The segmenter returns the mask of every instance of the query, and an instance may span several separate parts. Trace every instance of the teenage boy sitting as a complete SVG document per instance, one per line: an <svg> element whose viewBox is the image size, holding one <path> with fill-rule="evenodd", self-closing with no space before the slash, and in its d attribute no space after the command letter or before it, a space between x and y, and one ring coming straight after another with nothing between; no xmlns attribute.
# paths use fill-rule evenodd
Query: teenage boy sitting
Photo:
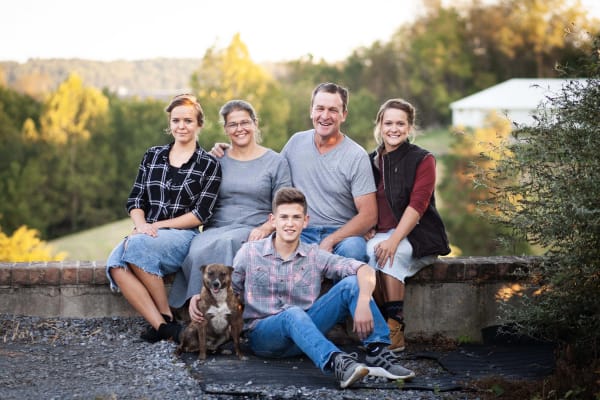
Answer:
<svg viewBox="0 0 600 400"><path fill-rule="evenodd" d="M375 286L375 271L368 265L353 259L341 257L320 249L317 244L305 244L300 242L300 235L308 220L306 199L302 192L294 188L281 188L274 197L270 221L275 230L274 234L264 239L245 243L234 257L233 287L245 306L243 313L246 333L251 350L258 356L270 358L280 358L297 356L304 353L325 373L333 372L341 388L345 388L360 380L369 373L369 367L380 367L379 372L390 379L409 379L415 376L414 372L401 366L398 357L387 348L390 343L388 326L371 296ZM354 324L353 329L366 347L366 363L358 362L356 354L346 354L324 336L336 323L344 321L350 314L353 318ZM319 298L321 281L325 277L339 282ZM193 320L201 320L202 316L191 301L190 315Z"/></svg>

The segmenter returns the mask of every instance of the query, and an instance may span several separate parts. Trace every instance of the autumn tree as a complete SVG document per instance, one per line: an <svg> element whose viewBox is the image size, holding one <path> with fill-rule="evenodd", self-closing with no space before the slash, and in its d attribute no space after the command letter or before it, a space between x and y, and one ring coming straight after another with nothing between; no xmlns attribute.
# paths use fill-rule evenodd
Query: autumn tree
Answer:
<svg viewBox="0 0 600 400"><path fill-rule="evenodd" d="M590 49L592 44L588 37L567 34L571 31L578 30L598 31L597 23L587 18L585 10L578 4L573 4L564 0L509 0L485 5L476 0L463 11L468 15L469 27L469 37L476 63L486 70L495 74L498 81L516 77L557 77L556 65L565 65L571 61L586 54Z"/></svg>
<svg viewBox="0 0 600 400"><path fill-rule="evenodd" d="M108 100L98 89L85 86L77 75L71 74L45 102L38 132L38 141L46 150L42 155L46 166L45 171L48 177L46 183L40 190L53 207L48 234L52 236L62 233L75 231L91 223L101 223L105 218L102 200L108 196L104 179L115 173L115 160L111 149L107 147L107 141L99 137L106 135Z"/></svg>
<svg viewBox="0 0 600 400"><path fill-rule="evenodd" d="M206 113L205 124L199 139L203 147L210 149L215 142L226 141L218 112L221 106L226 102L233 99L240 99L248 101L252 104L260 118L259 125L263 140L263 145L279 151L287 139L285 124L290 111L287 99L274 79L265 69L252 61L246 45L242 42L240 34L236 34L229 45L224 49L211 48L207 50L198 69L191 77L191 85Z"/></svg>
<svg viewBox="0 0 600 400"><path fill-rule="evenodd" d="M508 229L501 225L492 223L485 218L480 204L488 200L490 196L486 188L475 179L476 174L481 170L490 168L496 164L503 154L492 150L507 139L511 130L511 125L510 121L492 112L488 118L485 127L458 133L448 155L443 157L445 167L439 188L440 196L447 205L444 220L452 243L461 249L463 255L489 256L503 254L521 254L529 252L529 247L524 240L498 241ZM484 153L489 156L484 160L479 156Z"/></svg>

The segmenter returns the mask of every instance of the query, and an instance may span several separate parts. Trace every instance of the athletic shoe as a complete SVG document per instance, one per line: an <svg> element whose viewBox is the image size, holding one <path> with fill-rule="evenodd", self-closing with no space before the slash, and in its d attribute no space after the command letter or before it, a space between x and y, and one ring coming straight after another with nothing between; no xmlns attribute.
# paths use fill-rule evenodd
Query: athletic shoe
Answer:
<svg viewBox="0 0 600 400"><path fill-rule="evenodd" d="M367 366L361 363L357 362L357 356L354 352L353 354L340 353L335 356L333 365L334 373L336 378L339 382L340 388L343 389L362 379L364 377L369 373Z"/></svg>
<svg viewBox="0 0 600 400"><path fill-rule="evenodd" d="M400 364L400 360L396 354L387 348L382 347L378 353L374 355L366 355L366 362L369 367L379 367L387 371L388 375L385 376L389 379L396 380L398 379L407 380L415 377L415 372L405 368Z"/></svg>

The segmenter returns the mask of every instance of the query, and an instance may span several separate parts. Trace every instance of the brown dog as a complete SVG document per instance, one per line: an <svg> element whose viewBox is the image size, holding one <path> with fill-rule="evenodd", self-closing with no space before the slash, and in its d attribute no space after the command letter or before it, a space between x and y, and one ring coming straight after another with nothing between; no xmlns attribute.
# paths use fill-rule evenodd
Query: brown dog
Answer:
<svg viewBox="0 0 600 400"><path fill-rule="evenodd" d="M221 264L209 264L200 267L203 279L203 284L197 304L205 319L202 323L193 321L185 328L180 337L180 343L175 353L179 355L183 352L198 352L198 360L206 360L207 350L216 352L221 345L232 339L235 352L239 359L244 359L240 349L240 338L243 326L242 307L238 298L233 292L231 281L232 267Z"/></svg>

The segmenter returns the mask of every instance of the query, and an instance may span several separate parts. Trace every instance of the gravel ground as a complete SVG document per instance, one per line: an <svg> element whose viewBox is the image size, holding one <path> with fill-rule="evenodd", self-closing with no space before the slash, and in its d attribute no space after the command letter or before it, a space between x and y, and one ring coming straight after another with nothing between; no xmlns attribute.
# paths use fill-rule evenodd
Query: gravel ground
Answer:
<svg viewBox="0 0 600 400"><path fill-rule="evenodd" d="M334 400L375 399L403 400L408 399L478 399L474 392L436 392L423 390L333 389L308 389L304 387L285 386L277 387L253 387L251 393L238 391L234 394L214 394L204 392L192 372L192 367L173 354L176 346L173 342L161 342L151 345L139 339L139 334L146 327L142 318L108 318L86 319L42 318L7 315L0 315L0 399L42 398L47 399L174 399L330 399ZM431 363L412 366L419 374L438 374L440 368Z"/></svg>

